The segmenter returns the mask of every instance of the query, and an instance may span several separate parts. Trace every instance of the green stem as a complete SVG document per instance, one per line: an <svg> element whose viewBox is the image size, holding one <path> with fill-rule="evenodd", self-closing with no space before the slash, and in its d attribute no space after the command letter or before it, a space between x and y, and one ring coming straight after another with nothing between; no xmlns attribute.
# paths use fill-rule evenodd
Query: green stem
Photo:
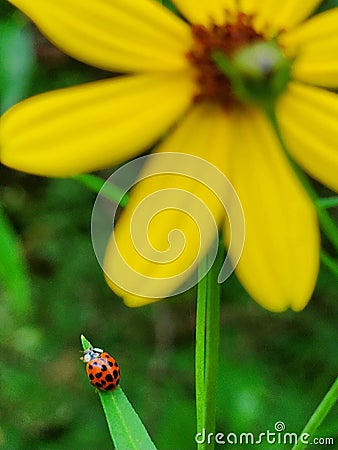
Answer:
<svg viewBox="0 0 338 450"><path fill-rule="evenodd" d="M268 106L265 111L272 125L280 143L283 150L287 158L298 178L316 207L317 213L321 228L333 245L338 252L338 235L337 228L334 222L327 211L327 210L320 206L320 200L318 197L316 192L305 175L290 157L283 138L281 133L275 112L274 107Z"/></svg>
<svg viewBox="0 0 338 450"><path fill-rule="evenodd" d="M305 434L309 434L309 444L310 442L310 438L316 431L329 412L338 400L338 376L330 389L321 402L302 431L302 434L305 438ZM292 450L302 450L304 449L309 445L299 442L293 446Z"/></svg>
<svg viewBox="0 0 338 450"><path fill-rule="evenodd" d="M324 198L319 198L317 202L317 206L324 209L333 208L338 206L338 196L332 196L334 197Z"/></svg>
<svg viewBox="0 0 338 450"><path fill-rule="evenodd" d="M321 260L324 265L338 278L338 266L337 262L330 257L326 252L322 251L321 252Z"/></svg>
<svg viewBox="0 0 338 450"><path fill-rule="evenodd" d="M125 207L127 204L129 199L128 194L124 193L120 188L112 184L107 182L101 178L91 174L80 174L73 177L73 179L79 182L95 193L99 193L102 190L101 194L108 199L116 203L120 203L121 206Z"/></svg>
<svg viewBox="0 0 338 450"><path fill-rule="evenodd" d="M221 287L217 280L223 260L224 252L223 242L220 242L218 255L213 266L210 270L208 279L207 306L206 342L206 358L205 375L206 393L205 416L205 430L214 434L216 425L216 404L217 384L219 360L220 325L220 309ZM214 449L214 439L211 445L207 448Z"/></svg>
<svg viewBox="0 0 338 450"><path fill-rule="evenodd" d="M197 433L201 432L204 425L205 385L205 324L207 300L207 275L202 278L198 284L197 291L196 325L196 335L195 358L195 378L196 400ZM204 260L200 264L198 271L199 279L201 274L204 274L207 266L207 255ZM204 448L203 444L198 444L198 448Z"/></svg>
<svg viewBox="0 0 338 450"><path fill-rule="evenodd" d="M338 253L338 235L337 228L334 222L328 213L326 209L317 208L317 212L320 224L323 231L326 235L327 237L335 248Z"/></svg>
<svg viewBox="0 0 338 450"><path fill-rule="evenodd" d="M199 433L205 430L206 436L210 433L214 433L216 424L216 403L217 383L219 356L220 320L220 307L221 287L217 280L223 259L224 253L223 244L220 242L218 255L212 267L207 274L198 285L196 328L196 398L197 420L197 432ZM207 448L211 450L215 447L212 439L210 445L206 442L198 443L198 449L203 450ZM201 273L205 268L209 259L207 256L200 267Z"/></svg>

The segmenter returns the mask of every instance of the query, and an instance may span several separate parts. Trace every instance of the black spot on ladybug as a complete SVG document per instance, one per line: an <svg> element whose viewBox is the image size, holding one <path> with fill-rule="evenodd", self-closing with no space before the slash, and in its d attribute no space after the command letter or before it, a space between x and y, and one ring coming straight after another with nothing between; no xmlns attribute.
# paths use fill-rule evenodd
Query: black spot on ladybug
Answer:
<svg viewBox="0 0 338 450"><path fill-rule="evenodd" d="M94 366L98 366L98 362L96 360L93 364Z"/></svg>
<svg viewBox="0 0 338 450"><path fill-rule="evenodd" d="M114 365L114 363L110 361L107 361L107 362L109 366L109 367L113 367Z"/></svg>
<svg viewBox="0 0 338 450"><path fill-rule="evenodd" d="M113 384L109 384L109 385L105 387L106 392L107 391L111 390L115 388L115 385Z"/></svg>
<svg viewBox="0 0 338 450"><path fill-rule="evenodd" d="M91 372L89 375L90 380L93 380L94 378L94 376Z"/></svg>
<svg viewBox="0 0 338 450"><path fill-rule="evenodd" d="M107 366L103 364L101 367L101 371L107 371L108 370Z"/></svg>
<svg viewBox="0 0 338 450"><path fill-rule="evenodd" d="M102 388L102 384L99 382L95 382L95 386L99 388Z"/></svg>
<svg viewBox="0 0 338 450"><path fill-rule="evenodd" d="M118 383L119 385L120 380L121 379L117 379L115 382L117 387Z"/></svg>
<svg viewBox="0 0 338 450"><path fill-rule="evenodd" d="M93 368L94 367L90 364L89 363L88 367L91 371Z"/></svg>
<svg viewBox="0 0 338 450"><path fill-rule="evenodd" d="M106 385L106 381L102 379L101 382L101 383L104 387Z"/></svg>
<svg viewBox="0 0 338 450"><path fill-rule="evenodd" d="M114 379L112 375L111 374L107 374L105 378L106 381L110 382L114 381Z"/></svg>
<svg viewBox="0 0 338 450"><path fill-rule="evenodd" d="M115 369L113 372L114 377L115 379L118 378L119 374L119 371Z"/></svg>
<svg viewBox="0 0 338 450"><path fill-rule="evenodd" d="M99 372L95 374L95 377L98 379L102 377L102 373L100 372Z"/></svg>

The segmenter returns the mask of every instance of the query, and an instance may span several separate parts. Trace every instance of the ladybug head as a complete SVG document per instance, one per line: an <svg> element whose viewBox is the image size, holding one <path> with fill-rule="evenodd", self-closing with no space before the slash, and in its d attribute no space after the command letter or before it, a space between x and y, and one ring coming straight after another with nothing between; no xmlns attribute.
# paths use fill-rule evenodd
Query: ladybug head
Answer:
<svg viewBox="0 0 338 450"><path fill-rule="evenodd" d="M99 348L89 348L83 352L83 357L82 355L81 360L85 363L87 363L92 360L99 357L103 352L103 350Z"/></svg>

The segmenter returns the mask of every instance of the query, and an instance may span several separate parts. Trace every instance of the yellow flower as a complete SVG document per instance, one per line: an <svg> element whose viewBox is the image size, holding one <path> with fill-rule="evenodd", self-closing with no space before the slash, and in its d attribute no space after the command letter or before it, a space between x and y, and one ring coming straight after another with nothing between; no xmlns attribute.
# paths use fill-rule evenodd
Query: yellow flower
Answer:
<svg viewBox="0 0 338 450"><path fill-rule="evenodd" d="M230 82L212 62L211 52L218 49L228 55L256 40L266 41L276 39L285 55L292 60L292 79L278 101L276 113L283 136L292 158L314 178L337 191L338 100L336 94L324 88L338 88L338 8L305 20L318 5L320 0L295 1L288 0L172 0L186 20L180 19L158 3L150 0L10 0L33 20L49 39L70 55L93 66L127 75L41 95L23 102L4 115L1 125L1 161L8 166L31 173L50 176L66 176L114 165L135 156L155 143L169 129L168 137L157 147L157 152L183 152L206 159L226 175L238 193L243 206L246 224L246 238L243 253L236 270L240 281L254 299L270 311L282 311L289 307L297 311L303 309L313 292L319 265L319 233L315 210L291 168L268 120L258 108L242 104L233 94ZM137 186L116 228L116 241L128 263L144 273L142 289L146 293L153 278L170 276L190 264L198 246L197 231L187 218L177 217L177 211L168 209L149 226L150 242L164 253L168 246L168 232L178 224L191 238L183 263L176 262L175 268L162 262L146 262L135 249L129 231L129 223L138 202L158 189L179 187L200 194L214 215L218 227L224 222L224 209L202 186L191 185L177 176L167 176L144 182ZM107 251L105 268L112 277L110 284L133 307L157 299L133 295L118 288L113 281L121 275L116 252ZM175 287L168 282L160 294L168 296Z"/></svg>

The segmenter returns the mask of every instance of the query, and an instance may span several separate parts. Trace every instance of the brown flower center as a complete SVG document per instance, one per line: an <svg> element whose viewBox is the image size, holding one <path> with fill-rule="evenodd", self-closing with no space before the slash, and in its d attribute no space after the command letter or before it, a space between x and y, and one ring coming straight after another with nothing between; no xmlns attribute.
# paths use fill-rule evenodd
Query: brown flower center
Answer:
<svg viewBox="0 0 338 450"><path fill-rule="evenodd" d="M235 20L223 25L217 25L215 24L208 28L203 25L193 25L192 30L194 41L194 46L187 55L189 60L197 70L197 81L199 89L194 98L194 101L209 100L213 100L222 103L227 109L232 107L239 102L233 92L230 80L216 65L212 58L212 53L216 51L221 51L227 56L231 56L241 48L254 41L263 40L263 36L256 31L252 25L252 17L239 12Z"/></svg>

